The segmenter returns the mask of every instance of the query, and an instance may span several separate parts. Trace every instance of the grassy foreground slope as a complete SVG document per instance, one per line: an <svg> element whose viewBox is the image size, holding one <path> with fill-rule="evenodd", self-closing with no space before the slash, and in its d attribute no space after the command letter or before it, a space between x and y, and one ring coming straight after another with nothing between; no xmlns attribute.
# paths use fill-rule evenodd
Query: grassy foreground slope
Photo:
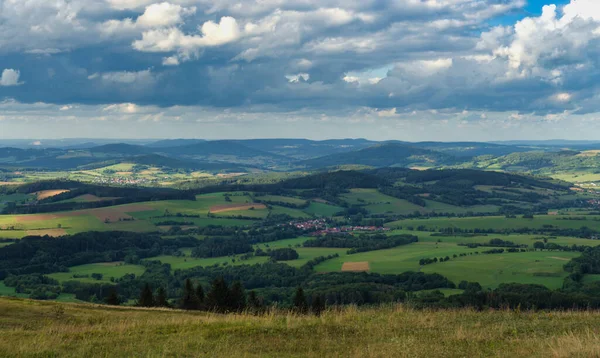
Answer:
<svg viewBox="0 0 600 358"><path fill-rule="evenodd" d="M372 309L357 309L353 307L327 312L321 317L310 316L300 317L284 313L271 313L264 316L236 315L223 316L215 314L67 304L0 298L0 356L7 357L196 357L201 356L296 357L470 357L491 356L514 357L587 357L600 355L600 312L541 312L537 313L504 311L477 312L468 310L431 311L417 311L399 305Z"/></svg>

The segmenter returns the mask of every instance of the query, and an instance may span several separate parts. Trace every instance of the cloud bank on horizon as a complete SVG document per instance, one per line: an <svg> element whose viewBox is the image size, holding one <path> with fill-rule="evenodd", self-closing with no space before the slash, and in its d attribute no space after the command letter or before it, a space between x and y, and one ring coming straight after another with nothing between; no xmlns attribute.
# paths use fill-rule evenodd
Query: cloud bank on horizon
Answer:
<svg viewBox="0 0 600 358"><path fill-rule="evenodd" d="M593 139L600 131L600 2L594 0L547 1L536 14L525 11L534 5L523 0L169 0L164 2L152 0L28 0L0 0L0 137L198 137L209 138L276 137L366 137L377 139L485 140L523 138L570 138Z"/></svg>

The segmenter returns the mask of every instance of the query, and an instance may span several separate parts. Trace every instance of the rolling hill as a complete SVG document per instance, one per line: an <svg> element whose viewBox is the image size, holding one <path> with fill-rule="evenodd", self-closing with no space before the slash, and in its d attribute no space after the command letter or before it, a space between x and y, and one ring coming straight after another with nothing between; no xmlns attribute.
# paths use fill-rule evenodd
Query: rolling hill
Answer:
<svg viewBox="0 0 600 358"><path fill-rule="evenodd" d="M303 165L309 168L318 168L348 165L361 165L375 167L400 167L421 166L432 167L440 165L455 164L459 161L453 156L439 152L410 146L403 144L391 143L378 145L353 152L334 154L318 158L298 162L298 164Z"/></svg>

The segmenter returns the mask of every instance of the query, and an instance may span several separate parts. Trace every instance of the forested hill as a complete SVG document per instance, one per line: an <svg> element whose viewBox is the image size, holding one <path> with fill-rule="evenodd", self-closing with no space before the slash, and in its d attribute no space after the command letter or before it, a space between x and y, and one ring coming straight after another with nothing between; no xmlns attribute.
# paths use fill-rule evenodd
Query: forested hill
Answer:
<svg viewBox="0 0 600 358"><path fill-rule="evenodd" d="M456 164L461 161L451 155L398 143L390 143L375 146L352 152L334 154L314 159L298 162L300 164L310 168L319 168L346 165L360 165L376 167L390 167L395 166L399 167L422 166L431 166Z"/></svg>
<svg viewBox="0 0 600 358"><path fill-rule="evenodd" d="M518 172L527 172L545 174L558 172L593 171L600 170L600 157L597 150L585 151L564 150L556 152L539 152L513 153L499 157L483 156L475 158L469 165L476 168L487 169L504 170Z"/></svg>

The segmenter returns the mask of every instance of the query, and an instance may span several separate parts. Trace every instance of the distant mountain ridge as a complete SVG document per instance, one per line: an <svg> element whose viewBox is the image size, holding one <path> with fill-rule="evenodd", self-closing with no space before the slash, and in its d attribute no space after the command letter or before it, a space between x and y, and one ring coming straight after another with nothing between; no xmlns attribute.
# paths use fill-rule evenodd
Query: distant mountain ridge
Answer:
<svg viewBox="0 0 600 358"><path fill-rule="evenodd" d="M346 165L360 165L376 167L388 167L397 166L402 167L424 165L455 164L457 160L454 156L430 150L402 144L394 143L388 144L382 144L352 152L335 154L304 161L298 163L306 166L310 168L327 167Z"/></svg>

